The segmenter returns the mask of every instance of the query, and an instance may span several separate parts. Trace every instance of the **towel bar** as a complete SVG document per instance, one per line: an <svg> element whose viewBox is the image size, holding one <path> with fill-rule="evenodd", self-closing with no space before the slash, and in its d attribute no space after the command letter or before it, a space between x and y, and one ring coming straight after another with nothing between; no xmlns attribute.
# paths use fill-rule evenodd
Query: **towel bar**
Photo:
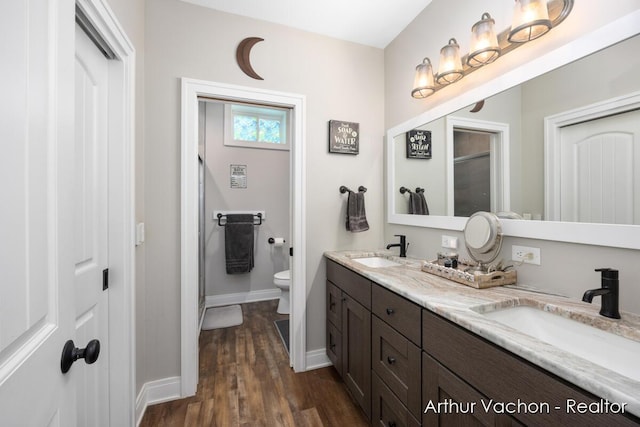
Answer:
<svg viewBox="0 0 640 427"><path fill-rule="evenodd" d="M221 222L224 217L226 221L226 219L227 215L220 213L217 214L218 224L219 226L223 226L226 225L226 222L224 224ZM257 218L259 222L258 223L254 223L254 225L262 225L262 222L263 218L262 213L256 213L258 214L253 214L254 218L254 220Z"/></svg>
<svg viewBox="0 0 640 427"><path fill-rule="evenodd" d="M341 186L339 189L340 193L345 194L343 193L349 192L353 192L352 190L345 186ZM359 192L366 192L367 190L367 188L363 186L359 186L358 189Z"/></svg>
<svg viewBox="0 0 640 427"><path fill-rule="evenodd" d="M404 194L408 192L410 194L412 193L411 190L403 186L401 188L400 186L399 192L402 194ZM426 190L424 188L416 187L415 192L416 193L422 193Z"/></svg>

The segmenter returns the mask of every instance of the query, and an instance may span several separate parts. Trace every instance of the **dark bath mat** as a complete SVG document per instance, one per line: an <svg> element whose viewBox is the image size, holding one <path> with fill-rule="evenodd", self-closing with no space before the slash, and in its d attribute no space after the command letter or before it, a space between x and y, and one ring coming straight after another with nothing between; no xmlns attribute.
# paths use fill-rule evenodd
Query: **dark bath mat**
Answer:
<svg viewBox="0 0 640 427"><path fill-rule="evenodd" d="M289 319L278 320L274 321L277 330L281 338L287 352L289 354Z"/></svg>

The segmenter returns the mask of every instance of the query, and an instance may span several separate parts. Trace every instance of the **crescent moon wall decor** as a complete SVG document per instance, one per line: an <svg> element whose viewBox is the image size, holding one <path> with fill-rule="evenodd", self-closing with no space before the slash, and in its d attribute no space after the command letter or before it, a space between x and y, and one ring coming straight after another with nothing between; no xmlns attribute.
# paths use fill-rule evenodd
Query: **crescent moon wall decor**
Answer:
<svg viewBox="0 0 640 427"><path fill-rule="evenodd" d="M485 101L483 100L479 101L475 104L475 106L469 111L473 113L478 112L483 108L484 104Z"/></svg>
<svg viewBox="0 0 640 427"><path fill-rule="evenodd" d="M241 70L247 75L257 80L264 80L253 68L251 64L250 59L251 50L255 44L264 40L264 39L257 37L250 37L242 40L239 44L236 51L236 56L237 62Z"/></svg>

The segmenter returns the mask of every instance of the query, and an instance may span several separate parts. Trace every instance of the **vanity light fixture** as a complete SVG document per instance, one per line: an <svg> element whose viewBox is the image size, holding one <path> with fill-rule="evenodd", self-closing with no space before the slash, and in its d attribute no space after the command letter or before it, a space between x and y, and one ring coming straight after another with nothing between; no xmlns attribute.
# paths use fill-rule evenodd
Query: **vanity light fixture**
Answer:
<svg viewBox="0 0 640 427"><path fill-rule="evenodd" d="M455 38L451 38L448 44L441 49L438 73L433 75L431 64L428 58L424 59L422 63L417 66L414 84L411 94L413 98L425 98L442 88L461 79L466 75L492 62L528 41L533 40L545 34L552 28L557 27L570 13L576 0L515 0L515 10L512 26L495 35L494 26L495 22L489 13L484 13L480 21L473 25L470 52L461 59L458 44Z"/></svg>
<svg viewBox="0 0 640 427"><path fill-rule="evenodd" d="M415 78L412 93L411 93L414 98L424 98L435 92L435 85L432 65L429 58L424 58L422 63L416 66Z"/></svg>
<svg viewBox="0 0 640 427"><path fill-rule="evenodd" d="M515 6L512 27L507 40L512 43L524 43L535 39L547 33L552 27L552 23L549 17L546 0L515 0Z"/></svg>
<svg viewBox="0 0 640 427"><path fill-rule="evenodd" d="M447 44L440 50L440 60L438 68L438 72L436 76L436 80L438 84L445 85L453 83L464 77L462 64L460 56L460 49L456 39L452 37Z"/></svg>
<svg viewBox="0 0 640 427"><path fill-rule="evenodd" d="M482 16L480 21L476 22L472 28L470 51L467 59L466 64L472 67L479 67L490 63L496 60L500 54L500 48L498 42L497 36L494 29L495 20L486 11Z"/></svg>

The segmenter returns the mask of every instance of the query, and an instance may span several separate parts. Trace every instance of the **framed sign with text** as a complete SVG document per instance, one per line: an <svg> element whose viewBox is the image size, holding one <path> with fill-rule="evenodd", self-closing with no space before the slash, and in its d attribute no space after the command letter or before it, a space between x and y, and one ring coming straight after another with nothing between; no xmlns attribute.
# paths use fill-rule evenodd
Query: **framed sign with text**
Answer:
<svg viewBox="0 0 640 427"><path fill-rule="evenodd" d="M432 155L431 131L423 130L411 130L407 132L406 139L406 158L425 159L431 159Z"/></svg>
<svg viewBox="0 0 640 427"><path fill-rule="evenodd" d="M335 120L329 120L329 153L354 154L359 154L359 124L357 123Z"/></svg>

